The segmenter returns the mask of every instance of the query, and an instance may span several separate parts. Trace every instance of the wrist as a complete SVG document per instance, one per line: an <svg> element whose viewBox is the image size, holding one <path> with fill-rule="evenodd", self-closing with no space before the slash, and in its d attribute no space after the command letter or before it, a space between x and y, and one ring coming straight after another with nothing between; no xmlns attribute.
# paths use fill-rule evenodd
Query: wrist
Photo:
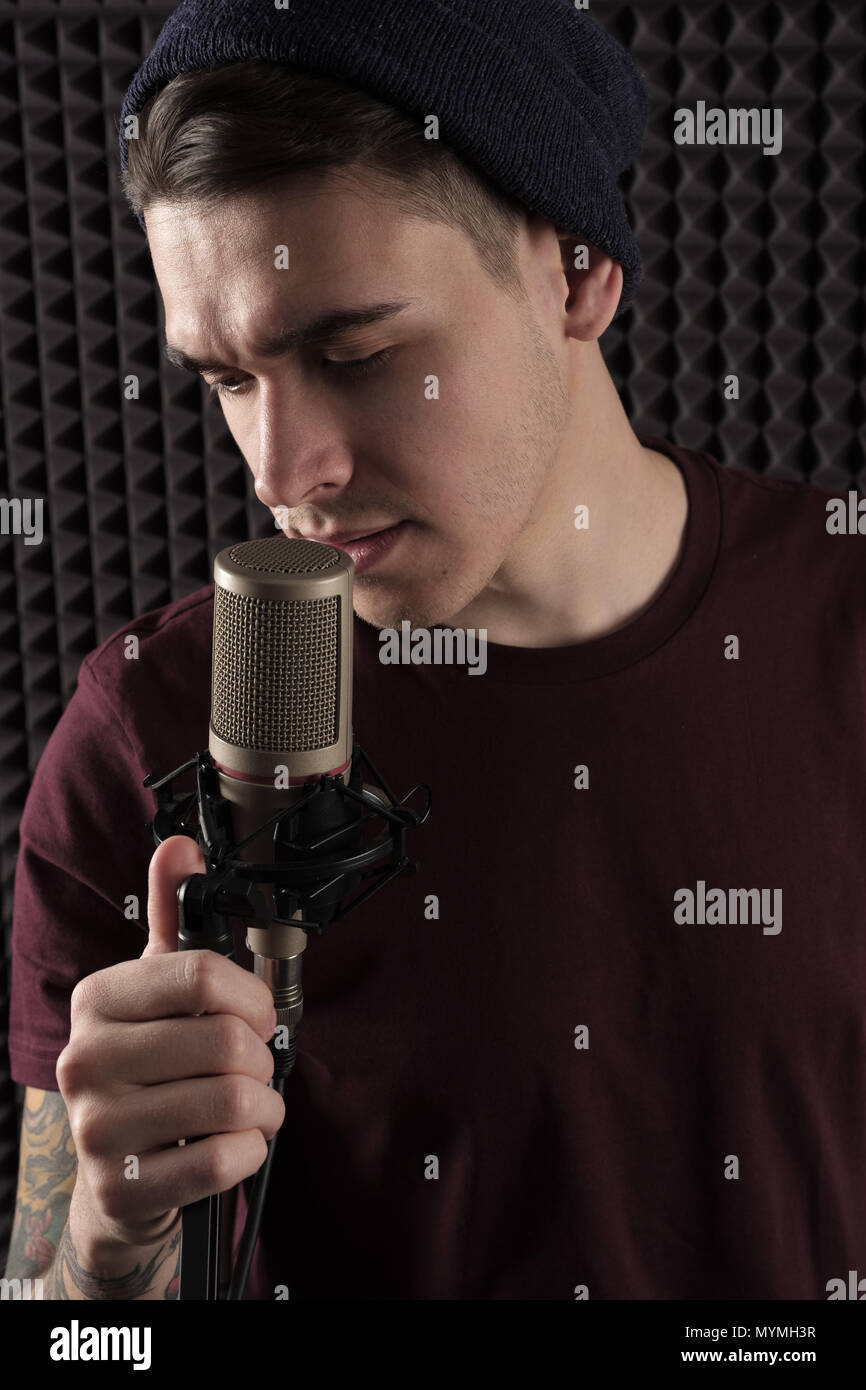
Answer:
<svg viewBox="0 0 866 1390"><path fill-rule="evenodd" d="M104 1267L107 1273L127 1269L131 1260L139 1251L144 1256L169 1242L181 1226L181 1212L179 1208L164 1217L136 1229L110 1222L99 1215L85 1190L79 1190L78 1183L71 1199L67 1223L69 1237L80 1260L90 1268Z"/></svg>

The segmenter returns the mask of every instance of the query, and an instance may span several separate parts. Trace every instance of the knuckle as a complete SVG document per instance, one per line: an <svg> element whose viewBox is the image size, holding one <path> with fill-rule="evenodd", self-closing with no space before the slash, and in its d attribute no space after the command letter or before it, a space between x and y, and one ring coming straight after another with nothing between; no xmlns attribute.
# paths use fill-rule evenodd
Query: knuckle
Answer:
<svg viewBox="0 0 866 1390"><path fill-rule="evenodd" d="M232 1129L243 1130L253 1128L256 1105L255 1084L250 1078L240 1075L231 1075L221 1078L221 1090L219 1107L222 1121Z"/></svg>
<svg viewBox="0 0 866 1390"><path fill-rule="evenodd" d="M217 1058L219 1065L233 1071L242 1069L249 1057L249 1031L243 1020L234 1015L220 1015L216 1021L217 1043Z"/></svg>
<svg viewBox="0 0 866 1390"><path fill-rule="evenodd" d="M79 1154L91 1159L100 1155L104 1139L104 1127L101 1117L93 1106L89 1106L77 1111L74 1121L70 1116L70 1125L76 1149Z"/></svg>
<svg viewBox="0 0 866 1390"><path fill-rule="evenodd" d="M87 1070L86 1063L81 1048L75 1042L70 1041L59 1055L56 1064L56 1077L59 1089L64 1098L77 1093L83 1088L85 1082Z"/></svg>
<svg viewBox="0 0 866 1390"><path fill-rule="evenodd" d="M225 1191L234 1184L236 1177L236 1166L232 1159L231 1151L223 1142L214 1145L206 1161L203 1175L212 1191Z"/></svg>
<svg viewBox="0 0 866 1390"><path fill-rule="evenodd" d="M115 1222L121 1222L128 1215L127 1200L127 1193L121 1185L123 1179L111 1180L103 1176L96 1182L96 1195L101 1209L106 1217Z"/></svg>
<svg viewBox="0 0 866 1390"><path fill-rule="evenodd" d="M78 981L72 991L70 998L70 1013L71 1021L75 1021L92 1010L99 986L95 975L88 975Z"/></svg>
<svg viewBox="0 0 866 1390"><path fill-rule="evenodd" d="M255 1172L259 1169L265 1161L268 1151L268 1144L260 1130L255 1132L256 1165Z"/></svg>
<svg viewBox="0 0 866 1390"><path fill-rule="evenodd" d="M265 986L259 997L259 1006L262 1012L262 1028L270 1035L273 1031L276 1014L274 1002L274 995L269 987Z"/></svg>
<svg viewBox="0 0 866 1390"><path fill-rule="evenodd" d="M215 995L215 975L217 958L214 953L207 950L180 951L177 955L177 966L181 984L189 994L191 1004L197 1006L199 1013L212 1005Z"/></svg>

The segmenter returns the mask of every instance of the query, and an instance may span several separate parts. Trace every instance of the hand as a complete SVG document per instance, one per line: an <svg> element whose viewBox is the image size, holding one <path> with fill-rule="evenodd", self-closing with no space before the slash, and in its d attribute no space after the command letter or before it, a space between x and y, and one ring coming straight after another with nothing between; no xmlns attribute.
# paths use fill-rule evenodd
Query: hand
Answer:
<svg viewBox="0 0 866 1390"><path fill-rule="evenodd" d="M117 964L82 979L72 993L70 1041L57 1061L57 1081L67 1109L79 1163L74 1198L77 1219L112 1241L141 1246L161 1239L178 1222L180 1208L204 1196L228 1190L258 1170L267 1155L267 1142L281 1126L286 1112L282 1097L267 1084L273 1073L273 1057L267 1045L277 1025L272 996L264 982L236 963L210 950L178 951L177 889L185 878L206 868L200 851L191 838L177 834L158 846L149 865L148 942L139 960ZM178 1140L209 1136L179 1147Z"/></svg>

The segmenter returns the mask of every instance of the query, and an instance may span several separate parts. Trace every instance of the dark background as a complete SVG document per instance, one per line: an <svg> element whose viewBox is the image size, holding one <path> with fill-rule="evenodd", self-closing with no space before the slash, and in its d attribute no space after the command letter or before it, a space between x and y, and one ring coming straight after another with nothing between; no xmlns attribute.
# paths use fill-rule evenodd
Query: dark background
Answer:
<svg viewBox="0 0 866 1390"><path fill-rule="evenodd" d="M134 616L210 583L214 553L239 538L274 534L272 518L252 492L252 477L204 386L160 358L161 307L145 239L120 194L116 123L125 89L174 4L135 0L0 0L0 496L44 498L44 543L25 547L23 537L0 536L0 901L6 949L0 960L0 1271L4 1265L14 1208L21 1088L10 1081L6 1048L12 891L20 816L37 761L73 690L81 658ZM609 3L593 0L591 14L630 50L649 81L652 103L644 149L623 184L645 267L636 303L604 336L601 346L633 428L706 451L728 466L837 491L866 490L863 443L866 7L861 3ZM673 113L702 99L710 106L783 108L783 152L767 157L755 146L676 146ZM722 382L729 372L740 376L740 401L725 401ZM124 378L139 377L140 400L124 399Z"/></svg>

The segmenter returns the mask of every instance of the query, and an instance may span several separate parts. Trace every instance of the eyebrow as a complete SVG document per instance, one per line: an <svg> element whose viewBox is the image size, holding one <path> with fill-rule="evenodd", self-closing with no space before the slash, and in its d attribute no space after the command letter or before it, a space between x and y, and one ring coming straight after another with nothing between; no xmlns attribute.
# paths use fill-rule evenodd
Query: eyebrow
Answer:
<svg viewBox="0 0 866 1390"><path fill-rule="evenodd" d="M253 344L253 355L265 359L278 358L301 346L329 341L347 331L390 319L421 301L413 298L329 310L307 324L297 328L287 328ZM221 370L237 369L232 365L211 359L198 358L185 352L178 346L164 341L163 351L167 360L174 365L196 374Z"/></svg>

